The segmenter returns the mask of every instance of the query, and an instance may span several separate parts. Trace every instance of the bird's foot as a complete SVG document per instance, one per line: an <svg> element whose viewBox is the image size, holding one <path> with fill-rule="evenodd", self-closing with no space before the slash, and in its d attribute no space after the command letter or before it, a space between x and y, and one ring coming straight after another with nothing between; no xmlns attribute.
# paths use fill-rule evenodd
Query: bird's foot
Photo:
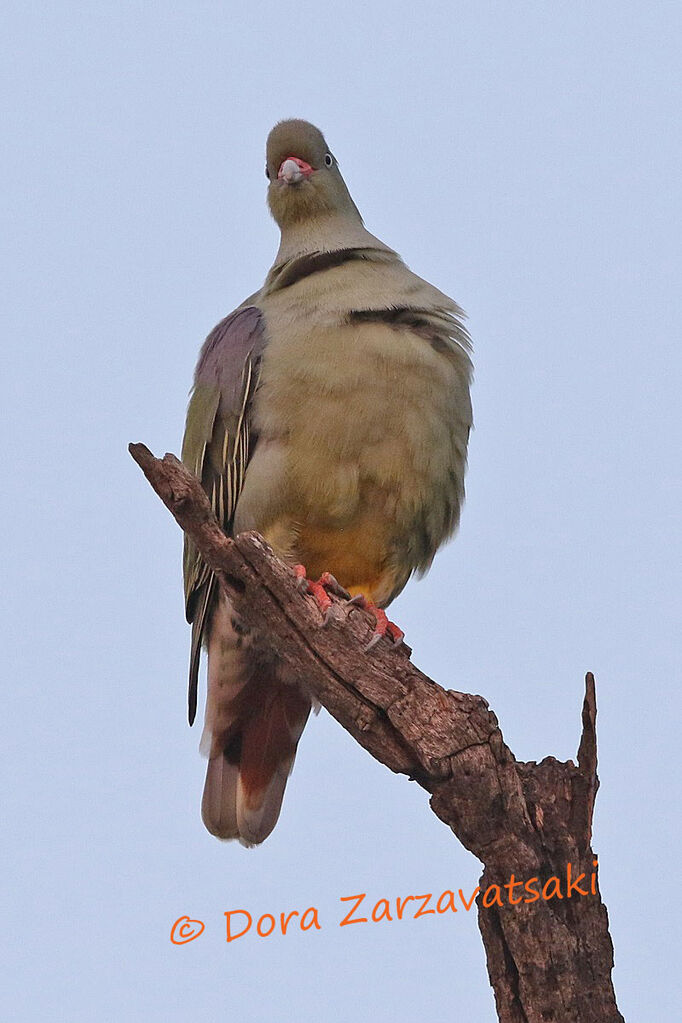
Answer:
<svg viewBox="0 0 682 1023"><path fill-rule="evenodd" d="M323 573L318 580L312 580L307 577L305 566L298 564L293 568L297 581L297 586L301 592L312 595L324 616L324 625L328 622L333 605L328 593L333 594L348 601L350 594L339 583L331 573L327 572Z"/></svg>
<svg viewBox="0 0 682 1023"><path fill-rule="evenodd" d="M349 593L330 572L323 573L317 581L308 578L305 566L300 563L292 567L297 581L296 585L300 591L313 597L323 615L323 625L327 625L334 615L334 605L328 593L347 601L349 607L356 606L370 612L375 617L375 628L372 636L365 648L366 653L370 652L384 636L389 639L393 647L398 648L403 644L404 632L394 623L389 620L383 610L360 594L351 598Z"/></svg>
<svg viewBox="0 0 682 1023"><path fill-rule="evenodd" d="M385 636L390 639L394 647L401 647L405 633L394 623L388 619L385 612L360 594L352 598L349 603L367 610L374 616L376 624L372 637L365 648L365 653L369 653L379 642Z"/></svg>

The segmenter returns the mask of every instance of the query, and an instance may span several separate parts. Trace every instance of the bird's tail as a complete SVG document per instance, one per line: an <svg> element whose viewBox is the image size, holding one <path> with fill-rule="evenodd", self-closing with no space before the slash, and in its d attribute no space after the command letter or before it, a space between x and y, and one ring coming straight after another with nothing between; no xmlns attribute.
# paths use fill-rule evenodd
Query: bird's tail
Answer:
<svg viewBox="0 0 682 1023"><path fill-rule="evenodd" d="M235 629L229 602L222 597L213 615L208 646L208 692L205 729L201 747L209 759L202 801L202 818L208 830L221 839L237 838L245 845L259 844L271 833L279 817L285 786L293 766L297 745L311 709L310 699L296 686L280 681L276 664L257 655L244 636Z"/></svg>

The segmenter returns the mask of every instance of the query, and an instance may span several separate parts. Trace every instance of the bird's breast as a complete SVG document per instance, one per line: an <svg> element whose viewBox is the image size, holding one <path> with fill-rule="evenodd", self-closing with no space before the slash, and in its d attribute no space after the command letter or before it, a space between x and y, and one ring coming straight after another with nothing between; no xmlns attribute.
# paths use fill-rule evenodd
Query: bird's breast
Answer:
<svg viewBox="0 0 682 1023"><path fill-rule="evenodd" d="M463 409L458 426L455 404L463 383L457 366L420 335L383 322L357 323L321 307L288 305L278 311L268 310L268 343L263 356L259 386L254 399L253 424L259 439L246 476L235 527L259 529L283 555L334 573L345 586L353 587L357 578L389 571L395 576L426 565L456 519L460 499L468 427Z"/></svg>

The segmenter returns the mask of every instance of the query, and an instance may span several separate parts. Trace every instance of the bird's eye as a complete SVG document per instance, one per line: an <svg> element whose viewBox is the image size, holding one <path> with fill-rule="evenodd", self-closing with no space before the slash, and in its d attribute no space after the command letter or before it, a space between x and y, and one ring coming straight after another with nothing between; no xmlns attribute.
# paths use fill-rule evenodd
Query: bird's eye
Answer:
<svg viewBox="0 0 682 1023"><path fill-rule="evenodd" d="M333 158L331 154L326 152L325 156L324 161L325 159L325 165L330 168L333 164Z"/></svg>
<svg viewBox="0 0 682 1023"><path fill-rule="evenodd" d="M268 180L270 180L270 175L269 170L267 164L265 166L265 175Z"/></svg>

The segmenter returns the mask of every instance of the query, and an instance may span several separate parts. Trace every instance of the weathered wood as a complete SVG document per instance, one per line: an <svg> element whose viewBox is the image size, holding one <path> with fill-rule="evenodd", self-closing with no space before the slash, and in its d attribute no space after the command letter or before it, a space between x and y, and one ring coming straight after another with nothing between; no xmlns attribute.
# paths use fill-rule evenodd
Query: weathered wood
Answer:
<svg viewBox="0 0 682 1023"><path fill-rule="evenodd" d="M255 532L228 539L219 526L200 483L172 454L159 461L140 443L129 450L153 487L216 574L247 627L265 631L278 657L291 664L316 698L369 753L392 770L410 776L431 794L431 809L484 864L478 899L478 916L500 1023L619 1023L623 1019L616 1005L611 979L613 955L606 910L600 898L595 857L590 846L593 809L597 786L595 685L591 673L587 677L578 765L548 757L539 764L517 762L504 742L497 720L482 697L445 690L412 665L407 647L395 648L386 640L364 653L375 623L370 614L331 593L332 611L325 622L315 601L297 588L294 574Z"/></svg>

